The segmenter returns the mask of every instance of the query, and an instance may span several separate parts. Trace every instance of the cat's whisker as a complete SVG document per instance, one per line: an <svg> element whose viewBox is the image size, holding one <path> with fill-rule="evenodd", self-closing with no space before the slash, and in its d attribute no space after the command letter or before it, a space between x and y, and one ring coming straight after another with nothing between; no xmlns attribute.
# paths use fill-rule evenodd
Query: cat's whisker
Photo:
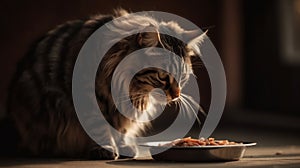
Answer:
<svg viewBox="0 0 300 168"><path fill-rule="evenodd" d="M182 97L180 98L181 102L179 105L180 106L180 110L182 111L184 116L188 114L189 112L188 113L189 109L188 111L188 106L184 99Z"/></svg>
<svg viewBox="0 0 300 168"><path fill-rule="evenodd" d="M180 107L180 101L179 103L180 99L176 99L178 100L174 101L175 105L175 109L177 112L179 105Z"/></svg>
<svg viewBox="0 0 300 168"><path fill-rule="evenodd" d="M181 103L179 103L179 109L180 111L178 112L183 112L182 114L184 117L187 113L186 114L187 108L187 104L186 106L185 102L181 101Z"/></svg>
<svg viewBox="0 0 300 168"><path fill-rule="evenodd" d="M179 97L183 104L187 106L185 107L188 107L190 109L186 111L189 111L187 112L192 111L195 116L198 123L201 124L201 122L196 112L195 113L195 108L192 107L192 106L186 98L187 96L183 94L182 93L182 97Z"/></svg>
<svg viewBox="0 0 300 168"><path fill-rule="evenodd" d="M192 111L197 115L198 112L201 112L202 114L202 115L206 116L205 112L202 110L201 111L202 108L201 107L194 99L187 95L183 94L182 96L186 98L186 99L190 101L190 103L194 105L194 106L197 111L197 112Z"/></svg>

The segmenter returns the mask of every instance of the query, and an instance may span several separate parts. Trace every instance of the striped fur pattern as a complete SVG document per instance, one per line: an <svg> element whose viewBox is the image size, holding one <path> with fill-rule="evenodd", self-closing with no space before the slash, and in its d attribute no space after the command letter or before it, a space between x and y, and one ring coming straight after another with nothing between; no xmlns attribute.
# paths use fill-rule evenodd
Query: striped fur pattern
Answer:
<svg viewBox="0 0 300 168"><path fill-rule="evenodd" d="M82 128L78 120L73 106L71 90L72 73L75 62L80 49L89 36L100 27L115 17L128 14L123 10L118 10L114 16L106 15L100 15L92 17L86 20L78 20L65 23L50 31L35 43L28 54L19 64L15 77L12 82L9 98L9 112L12 117L19 132L20 138L20 151L33 156L44 156L93 158L98 159L114 159L119 157L118 151L123 149L118 148L110 135L109 130L101 129L103 137L109 137L107 147L99 147L94 141L89 138ZM145 130L147 125L139 125L121 115L117 111L110 92L110 84L113 72L116 67L124 57L134 51L139 49L153 46L167 49L182 57L185 76L180 77L182 83L177 83L169 73L155 68L146 69L136 74L130 85L130 97L135 107L143 111L148 111L149 107L158 102L158 98L148 93L154 88L159 88L163 90L167 96L167 102L177 101L180 96L180 90L188 79L192 72L190 57L191 49L196 46L190 47L179 40L169 36L157 33L142 33L127 37L114 45L105 56L98 69L95 86L95 90L99 106L108 122L119 131L138 136L141 131ZM126 33L132 27L140 26L141 29L147 29L151 24L151 29L157 30L162 28L181 33L183 30L176 24L161 23L147 16L143 16L137 21L132 21L130 24L126 23L127 27L121 25L125 23L116 23L116 27L111 29L117 33ZM135 148L131 146L126 148L127 141L124 139L124 150L131 150L134 154ZM115 152L110 152L104 149L110 148ZM171 65L176 68L177 64Z"/></svg>

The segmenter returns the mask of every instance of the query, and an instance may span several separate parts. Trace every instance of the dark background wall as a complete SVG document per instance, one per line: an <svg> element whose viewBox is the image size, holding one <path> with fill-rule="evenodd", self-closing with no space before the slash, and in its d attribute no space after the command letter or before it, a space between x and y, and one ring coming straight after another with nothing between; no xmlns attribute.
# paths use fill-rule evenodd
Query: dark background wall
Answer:
<svg viewBox="0 0 300 168"><path fill-rule="evenodd" d="M76 0L26 1L20 1L2 0L0 4L0 17L1 21L0 34L0 78L0 114L3 115L5 111L5 104L7 92L7 87L16 67L17 62L24 54L32 42L44 33L59 24L63 23L68 20L84 18L91 15L99 13L111 13L116 7L122 7L133 12L147 10L155 10L173 13L186 18L202 28L210 28L208 35L216 47L219 52L224 64L227 76L228 87L227 106L226 116L230 116L234 115L233 109L250 109L252 114L272 114L276 113L281 115L290 116L299 116L300 111L298 107L300 96L299 64L286 64L281 58L284 56L279 51L282 46L281 42L280 17L280 12L278 6L280 0L270 1L248 0L244 1L234 0L211 0L201 1L197 0L185 1L164 0L142 1L135 0L123 1ZM209 100L203 100L205 104L209 104ZM243 114L247 112L239 112Z"/></svg>
<svg viewBox="0 0 300 168"><path fill-rule="evenodd" d="M12 1L6 0L1 2L0 16L2 21L0 35L1 39L0 44L1 53L0 62L0 74L1 78L0 87L0 114L5 112L5 103L8 85L16 67L18 60L22 57L29 47L32 42L40 36L57 25L69 20L86 18L95 14L108 14L112 13L114 9L121 7L132 12L147 10L153 10L170 12L186 18L190 20L201 27L215 27L210 30L209 36L214 42L217 47L219 45L218 34L221 30L220 21L218 15L220 10L217 1L205 1L207 2L191 1L188 3L181 1L174 1L170 0L164 1L140 1L136 0L124 1L104 1L94 0L90 1L80 0L72 1L68 0L62 1L58 0L44 1Z"/></svg>
<svg viewBox="0 0 300 168"><path fill-rule="evenodd" d="M290 12L295 14L295 16L284 17L286 11L283 11L284 4L280 1L271 1L273 2L263 1L246 1L243 10L245 22L245 31L244 35L245 39L244 60L243 64L245 65L244 72L245 90L245 107L255 110L263 110L267 113L284 113L285 115L300 116L299 104L300 98L300 64L296 60L300 58L300 53L297 54L295 60L287 61L285 57L289 56L284 52L285 44L285 35L288 35L288 30L283 29L287 26L286 24L293 24L293 22L287 23L285 21L296 17L298 21L295 25L289 25L295 28L299 25L300 18L299 5L292 1L289 1L291 6ZM299 35L293 33L295 40L300 39ZM300 44L295 42L299 52ZM299 12L292 12L296 8Z"/></svg>

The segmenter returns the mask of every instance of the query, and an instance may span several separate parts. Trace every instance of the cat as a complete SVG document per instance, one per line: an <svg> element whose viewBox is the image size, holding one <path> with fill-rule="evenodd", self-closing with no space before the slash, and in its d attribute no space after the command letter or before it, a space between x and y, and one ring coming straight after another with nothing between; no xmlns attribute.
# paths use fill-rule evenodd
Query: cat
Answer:
<svg viewBox="0 0 300 168"><path fill-rule="evenodd" d="M128 15L127 11L119 9L112 15L97 15L85 20L77 20L67 22L50 31L34 43L27 55L20 62L11 85L8 104L8 110L18 131L20 139L19 150L31 156L74 157L98 159L115 159L120 157L118 150L129 150L135 156L138 151L134 146L126 144L125 139L123 144L117 146L104 128L101 133L107 141L107 146L99 146L85 132L77 118L72 99L72 75L75 62L81 48L90 35L106 23L118 17ZM149 47L157 47L166 49L182 57L184 68L181 68L183 76L179 76L181 83L176 81L171 74L158 68L147 68L137 73L131 81L129 96L134 107L145 113L155 113L155 110L146 110L157 101L155 95L149 94L155 88L162 89L169 103L180 101L182 88L193 73L191 58L200 53L196 51L206 35L202 34L194 34L181 28L176 22L160 22L149 16L140 16L139 20L131 20L125 23L120 21L113 31L117 33L125 32L139 26L145 29L151 29L157 31L140 33L126 37L118 42L107 52L99 66L96 77L95 90L98 104L107 121L118 131L136 136L140 135L152 123L138 124L117 112L111 93L110 86L111 79L115 69L122 59L134 51ZM183 35L191 35L191 42L187 44L173 37L158 32L159 27ZM174 62L171 66L179 66Z"/></svg>

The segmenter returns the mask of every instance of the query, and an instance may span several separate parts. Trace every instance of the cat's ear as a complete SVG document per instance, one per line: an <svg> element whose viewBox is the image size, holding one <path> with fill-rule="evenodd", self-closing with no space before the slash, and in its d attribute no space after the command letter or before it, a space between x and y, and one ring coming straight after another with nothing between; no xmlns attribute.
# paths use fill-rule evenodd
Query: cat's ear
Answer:
<svg viewBox="0 0 300 168"><path fill-rule="evenodd" d="M187 47L193 50L196 54L200 55L200 51L199 47L205 40L206 39L208 38L207 35L208 30L204 31L206 32L201 32L197 30L194 30L190 31L185 31L184 35L183 33L183 38L185 38L188 42Z"/></svg>
<svg viewBox="0 0 300 168"><path fill-rule="evenodd" d="M154 27L150 26L145 29L143 33L139 33L137 37L137 43L140 45L138 46L145 47L152 47L157 45L159 41L159 34L158 32Z"/></svg>
<svg viewBox="0 0 300 168"><path fill-rule="evenodd" d="M122 8L118 8L114 10L114 13L115 17L119 17L124 16L129 14L130 13L126 10Z"/></svg>

